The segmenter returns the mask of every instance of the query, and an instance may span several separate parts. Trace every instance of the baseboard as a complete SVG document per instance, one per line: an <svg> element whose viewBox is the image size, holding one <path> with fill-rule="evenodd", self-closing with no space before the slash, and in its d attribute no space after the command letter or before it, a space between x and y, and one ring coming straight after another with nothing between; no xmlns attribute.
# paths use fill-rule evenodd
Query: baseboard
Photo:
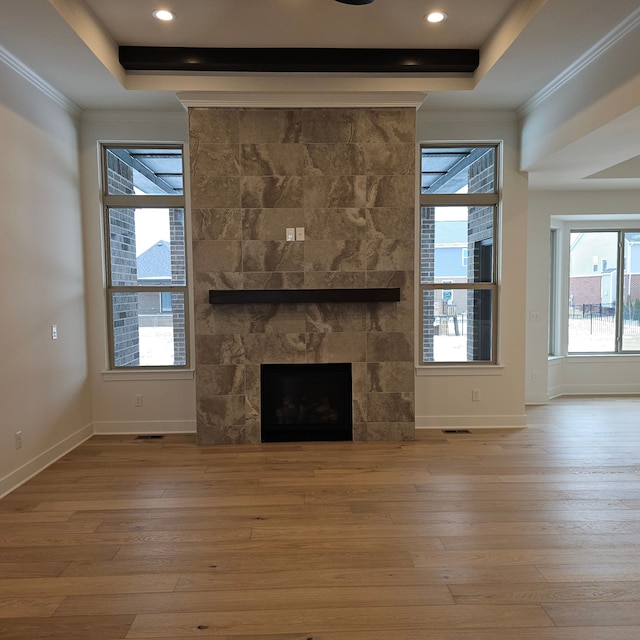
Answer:
<svg viewBox="0 0 640 640"><path fill-rule="evenodd" d="M14 471L0 479L0 499L10 493L87 440L93 435L93 426L90 424L83 427L60 442L37 456Z"/></svg>
<svg viewBox="0 0 640 640"><path fill-rule="evenodd" d="M549 398L552 399L564 396L636 396L640 395L640 389L637 384L621 385L583 385L578 384L574 385L564 385L549 391Z"/></svg>
<svg viewBox="0 0 640 640"><path fill-rule="evenodd" d="M533 394L525 396L525 405L545 405L549 403L550 397L548 393L546 394Z"/></svg>
<svg viewBox="0 0 640 640"><path fill-rule="evenodd" d="M93 434L98 435L142 435L165 434L196 434L196 424L195 420L175 421L170 420L166 421L152 420L154 421L115 421L95 422L93 426Z"/></svg>
<svg viewBox="0 0 640 640"><path fill-rule="evenodd" d="M490 429L494 428L507 429L520 429L527 426L526 414L520 415L498 415L476 416L462 415L458 416L454 415L438 416L416 416L416 429Z"/></svg>

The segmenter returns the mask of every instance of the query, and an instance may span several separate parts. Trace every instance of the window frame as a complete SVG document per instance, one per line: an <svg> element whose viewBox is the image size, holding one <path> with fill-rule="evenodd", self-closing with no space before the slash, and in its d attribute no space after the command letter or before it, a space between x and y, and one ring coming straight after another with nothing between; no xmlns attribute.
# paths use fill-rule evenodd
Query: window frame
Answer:
<svg viewBox="0 0 640 640"><path fill-rule="evenodd" d="M571 238L572 234L607 233L613 233L617 234L615 269L616 276L615 295L616 302L615 306L614 325L615 333L613 341L615 349L608 351L570 351L568 338L566 345L566 356L571 357L594 356L609 356L620 357L640 355L640 349L623 349L624 325L624 291L626 262L625 247L625 235L633 233L640 234L640 226L590 226L581 224L576 226L570 225L567 229L567 239ZM569 248L567 255L566 286L569 291L572 276L570 267L571 253ZM568 336L570 316L569 308L570 304L567 297L566 329ZM598 274L604 273L598 270Z"/></svg>
<svg viewBox="0 0 640 640"><path fill-rule="evenodd" d="M426 141L419 144L420 176L422 175L422 149L494 148L494 188L492 192L480 193L426 194L422 192L422 182L419 188L418 249L417 288L418 296L417 305L419 321L418 349L416 351L417 367L421 369L430 369L436 367L494 367L499 364L498 333L499 321L499 276L500 254L500 228L502 197L502 157L503 145L501 141L480 141L432 142ZM492 264L491 282L439 283L422 283L421 273L422 267L422 219L424 207L493 207ZM440 291L438 290L491 291L491 359L451 361L453 360L424 361L424 291Z"/></svg>
<svg viewBox="0 0 640 640"><path fill-rule="evenodd" d="M558 295L559 269L558 265L559 243L560 231L556 228L552 227L550 230L549 243L550 252L549 267L548 315L547 313L548 337L548 357L553 357L557 355L558 351L558 335L556 318L558 314Z"/></svg>
<svg viewBox="0 0 640 640"><path fill-rule="evenodd" d="M103 238L104 287L107 323L108 372L181 371L190 369L190 342L189 261L188 256L186 198L184 188L181 195L161 194L146 195L138 194L109 194L109 185L107 155L110 149L151 149L156 150L169 149L180 149L183 184L185 175L185 145L181 143L147 142L101 142L99 151L100 165L100 184ZM183 284L142 285L138 284L113 285L112 268L110 210L119 208L124 209L173 209L182 210L184 218L184 261L185 276ZM178 364L156 365L116 365L113 298L117 293L157 293L182 294L184 302L184 362Z"/></svg>

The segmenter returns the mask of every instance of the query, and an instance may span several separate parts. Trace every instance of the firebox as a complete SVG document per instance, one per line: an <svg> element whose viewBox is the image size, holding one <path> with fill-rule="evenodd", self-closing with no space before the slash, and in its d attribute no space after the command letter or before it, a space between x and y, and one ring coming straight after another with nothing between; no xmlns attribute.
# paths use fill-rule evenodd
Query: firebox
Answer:
<svg viewBox="0 0 640 640"><path fill-rule="evenodd" d="M350 363L308 364L261 364L261 441L266 442L325 441L353 440L352 415L352 376Z"/></svg>

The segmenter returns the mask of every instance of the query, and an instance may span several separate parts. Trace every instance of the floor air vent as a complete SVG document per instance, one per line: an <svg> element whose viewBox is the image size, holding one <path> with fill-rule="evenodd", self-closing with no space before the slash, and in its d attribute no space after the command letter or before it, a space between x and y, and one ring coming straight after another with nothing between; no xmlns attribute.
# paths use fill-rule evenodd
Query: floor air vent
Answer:
<svg viewBox="0 0 640 640"><path fill-rule="evenodd" d="M136 439L143 440L156 440L163 439L165 435L140 435L136 437Z"/></svg>
<svg viewBox="0 0 640 640"><path fill-rule="evenodd" d="M442 432L446 434L470 434L471 432L470 430L466 429L443 429Z"/></svg>

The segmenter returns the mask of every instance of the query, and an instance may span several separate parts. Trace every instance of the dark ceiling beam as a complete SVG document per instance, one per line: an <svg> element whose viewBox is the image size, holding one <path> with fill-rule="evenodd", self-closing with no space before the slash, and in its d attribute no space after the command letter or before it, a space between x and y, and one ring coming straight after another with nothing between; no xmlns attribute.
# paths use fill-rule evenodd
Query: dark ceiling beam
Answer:
<svg viewBox="0 0 640 640"><path fill-rule="evenodd" d="M340 48L207 48L173 47L119 46L119 61L126 71L173 72L229 72L352 73L427 74L474 73L479 63L479 51L463 49L368 49Z"/></svg>

